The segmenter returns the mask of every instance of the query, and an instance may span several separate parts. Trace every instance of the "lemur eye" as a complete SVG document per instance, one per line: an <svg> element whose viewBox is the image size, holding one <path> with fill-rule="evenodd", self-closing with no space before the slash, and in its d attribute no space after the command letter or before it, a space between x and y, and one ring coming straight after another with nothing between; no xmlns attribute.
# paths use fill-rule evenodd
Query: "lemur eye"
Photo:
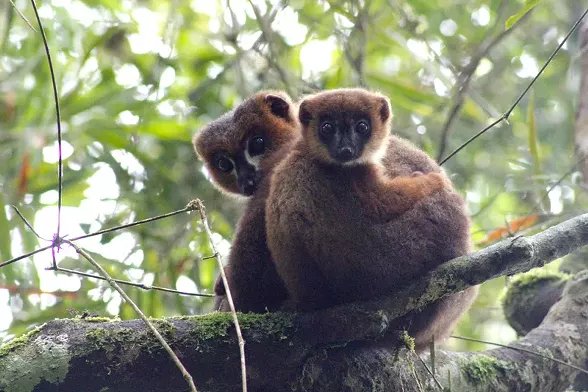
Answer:
<svg viewBox="0 0 588 392"><path fill-rule="evenodd" d="M363 121L359 121L356 125L355 130L356 128L356 132L362 135L366 135L370 130L369 124L367 122Z"/></svg>
<svg viewBox="0 0 588 392"><path fill-rule="evenodd" d="M334 132L334 127L331 123L327 122L326 122L321 125L320 132L323 136L331 136Z"/></svg>
<svg viewBox="0 0 588 392"><path fill-rule="evenodd" d="M248 145L248 151L251 156L255 156L264 153L265 149L265 142L263 138L264 137L257 136L250 139Z"/></svg>
<svg viewBox="0 0 588 392"><path fill-rule="evenodd" d="M234 167L234 166L231 160L224 156L221 156L217 158L216 163L217 168L222 171L227 173L232 171Z"/></svg>

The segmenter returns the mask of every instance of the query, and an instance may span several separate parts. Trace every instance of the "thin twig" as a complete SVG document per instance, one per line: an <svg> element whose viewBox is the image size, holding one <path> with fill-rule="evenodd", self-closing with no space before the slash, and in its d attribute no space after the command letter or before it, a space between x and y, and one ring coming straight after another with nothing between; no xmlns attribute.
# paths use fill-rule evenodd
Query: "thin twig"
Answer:
<svg viewBox="0 0 588 392"><path fill-rule="evenodd" d="M446 390L445 389L436 377L432 371L429 367L423 360L416 352L412 351L414 355L418 358L421 363L425 368L429 374L430 374L438 388L442 391Z"/></svg>
<svg viewBox="0 0 588 392"><path fill-rule="evenodd" d="M62 134L60 112L59 102L56 81L55 74L51 58L49 47L44 29L39 16L35 0L31 0L34 11L41 34L48 62L52 84L54 99L56 110L57 133L58 139L58 205L57 228L55 238L60 238L61 217L63 182L63 166L62 143Z"/></svg>
<svg viewBox="0 0 588 392"><path fill-rule="evenodd" d="M28 20L20 11L15 4L13 0L9 0L12 5L14 9L18 14L25 22L34 32L38 32L37 31Z"/></svg>
<svg viewBox="0 0 588 392"><path fill-rule="evenodd" d="M75 241L111 232L117 231L121 229L127 228L139 225L146 223L155 221L169 217L183 213L191 211L191 209L187 207L169 213L163 214L158 216L137 221L131 223L118 226L97 231L97 232L87 234L76 237L70 239L71 241Z"/></svg>
<svg viewBox="0 0 588 392"><path fill-rule="evenodd" d="M487 341L484 340L459 336L451 335L451 339L452 338L468 341L483 343L505 348L511 349L517 351L528 353L535 356L556 362L565 366L572 368L581 372L588 375L588 370L579 367L556 358L547 356L531 350L519 347Z"/></svg>
<svg viewBox="0 0 588 392"><path fill-rule="evenodd" d="M399 6L395 0L389 0L388 5L392 8L393 12L400 14L408 23L404 23L404 26L399 26L411 35L416 37L425 43L428 50L432 53L435 60L440 66L448 69L457 81L459 78L459 72L451 61L441 56L432 46L426 36L416 30L408 27L419 23L418 20L407 14L403 7ZM476 91L470 88L465 93L469 95L473 101L477 103L488 116L495 117L501 114ZM419 56L415 56L416 60L421 62L421 64L431 72L435 74L438 79L441 80L446 88L450 89L452 84L444 74L439 70L434 70L428 65L430 61L420 59ZM440 9L441 14L445 17L445 13Z"/></svg>
<svg viewBox="0 0 588 392"><path fill-rule="evenodd" d="M344 53L347 60L356 73L358 78L358 85L361 87L367 87L365 78L364 65L366 57L367 37L367 24L369 20L369 10L370 2L366 1L362 6L361 2L356 0L352 3L356 8L357 14L352 32L352 34L349 34L348 39L343 43L345 48ZM351 41L353 33L356 33L358 36L355 47L357 53L352 54L352 45ZM348 37L344 34L340 34L344 37Z"/></svg>
<svg viewBox="0 0 588 392"><path fill-rule="evenodd" d="M96 279L107 280L101 276L74 270L58 267L55 258L54 248L59 245L53 241L44 238L39 235L28 221L19 210L16 206L12 206L15 211L24 222L27 227L32 231L35 236L46 241L52 241L51 245L41 248L0 264L0 268L4 266L48 249L52 249L53 262L51 267L45 268L48 270L73 274ZM208 297L213 297L216 295L210 294L206 294L186 292L158 286L154 286L117 279L112 279L117 283L140 288L147 291L150 290L168 292L182 295ZM127 227L167 217L183 212L191 211L191 208L187 207L177 211L141 221L136 222L126 225L104 230L87 235L70 239L72 241L120 229L120 228ZM201 259L205 259L214 257L207 256Z"/></svg>
<svg viewBox="0 0 588 392"><path fill-rule="evenodd" d="M272 35L267 24L264 18L259 9L253 0L248 0L253 10L262 34L262 36L267 44L269 52L269 56L266 56L267 59L277 71L284 86L284 87L289 95L293 95L289 80L287 73L283 68L278 62L278 57L272 42Z"/></svg>
<svg viewBox="0 0 588 392"><path fill-rule="evenodd" d="M438 164L442 165L464 148L487 131L500 123L507 120L511 113L538 79L546 68L557 54L588 13L588 9L586 9L554 51L542 67L537 74L519 96L512 106L498 119L473 136L451 153Z"/></svg>
<svg viewBox="0 0 588 392"><path fill-rule="evenodd" d="M116 283L135 287L140 288L147 291L153 290L166 292L183 295L190 296L210 297L214 297L214 294L208 294L196 293L181 291L163 287L131 282L119 279L112 278ZM48 270L73 274L90 278L103 280L107 281L109 280L102 276L84 272L68 269L59 267L53 268L54 267L49 267L45 269Z"/></svg>
<svg viewBox="0 0 588 392"><path fill-rule="evenodd" d="M460 74L458 80L461 79L461 83L457 83L453 99L453 104L449 111L449 114L442 128L438 154L437 161L441 159L445 153L450 132L454 123L462 109L465 101L465 96L469 88L475 72L483 58L499 43L510 34L527 19L531 12L528 12L514 24L510 29L501 31L499 34L487 41L485 40L481 43L477 52ZM501 19L497 18L495 26L503 22Z"/></svg>
<svg viewBox="0 0 588 392"><path fill-rule="evenodd" d="M10 205L22 220L31 232L37 237L46 241L51 241L41 236L35 231L33 227L23 215L15 205Z"/></svg>
<svg viewBox="0 0 588 392"><path fill-rule="evenodd" d="M105 229L92 233L71 238L70 241L75 241L123 229L162 219L183 213L191 211L191 208L185 206L185 208L161 215L154 217L141 220L127 224ZM53 247L53 245L50 245L43 247L14 258L4 262L0 263L0 268L29 257L49 249ZM14 207L21 218L22 214ZM39 238L43 238L37 235L34 230L32 230ZM27 226L32 229L29 223ZM24 217L25 223L28 223Z"/></svg>
<svg viewBox="0 0 588 392"><path fill-rule="evenodd" d="M105 269L104 269L85 251L72 242L73 241L63 239L62 241L73 247L76 251L79 254L91 263L101 274L108 282L135 311L146 324L156 337L157 339L168 353L176 365L180 370L184 378L187 382L192 392L198 392L192 378L170 346L156 328L149 320L141 310L110 276Z"/></svg>
<svg viewBox="0 0 588 392"><path fill-rule="evenodd" d="M47 250L52 248L53 244L46 246L35 250L14 258L1 263L0 264L0 268L11 264L32 256L36 254Z"/></svg>
<svg viewBox="0 0 588 392"><path fill-rule="evenodd" d="M245 51L235 43L233 45L237 53L230 61L226 62L222 69L214 78L208 79L199 85L192 91L190 92L189 97L191 101L195 101L203 92L208 90L212 86L217 83L227 74L229 70L233 68L240 63L241 59L249 51ZM280 10L285 6L280 1L272 10L268 18L268 24L272 23ZM250 50L253 51L258 52L259 48L264 41L263 35L260 35L253 44Z"/></svg>
<svg viewBox="0 0 588 392"><path fill-rule="evenodd" d="M229 305L235 326L237 336L239 345L241 365L242 387L243 392L247 392L247 379L245 353L245 342L243 338L240 326L227 279L224 269L222 258L214 243L212 233L205 210L203 203L198 199L191 201L187 206L193 210L198 210L203 226L208 237L211 248L217 260L219 267L221 276Z"/></svg>

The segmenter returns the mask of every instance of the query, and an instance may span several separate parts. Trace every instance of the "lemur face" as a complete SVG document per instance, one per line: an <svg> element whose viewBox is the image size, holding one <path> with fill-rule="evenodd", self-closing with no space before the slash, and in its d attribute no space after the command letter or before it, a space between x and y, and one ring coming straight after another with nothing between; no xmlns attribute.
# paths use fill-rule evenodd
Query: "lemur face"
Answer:
<svg viewBox="0 0 588 392"><path fill-rule="evenodd" d="M338 89L323 92L312 95L303 100L299 107L299 118L302 128L302 136L312 156L321 161L338 165L350 165L379 160L386 149L389 138L389 132L391 116L390 104L387 98L379 94L360 89Z"/></svg>
<svg viewBox="0 0 588 392"><path fill-rule="evenodd" d="M316 131L318 134L318 139L327 149L332 159L342 164L353 162L361 157L365 146L371 136L371 122L369 118L369 113L354 113L346 112L336 116L331 113L326 113L323 115L319 115L318 128Z"/></svg>
<svg viewBox="0 0 588 392"><path fill-rule="evenodd" d="M270 144L263 135L254 134L246 139L243 144L238 145L231 149L221 150L214 152L212 156L212 166L217 175L213 178L218 178L219 185L233 193L235 189L240 194L246 196L251 196L255 191L262 177L259 165L266 151L266 145Z"/></svg>
<svg viewBox="0 0 588 392"><path fill-rule="evenodd" d="M299 133L291 101L287 95L277 92L260 92L250 97L231 111L209 124L195 135L193 142L196 152L203 161L212 178L213 182L220 190L230 194L248 197L254 194L264 176L263 162L285 143L297 137Z"/></svg>

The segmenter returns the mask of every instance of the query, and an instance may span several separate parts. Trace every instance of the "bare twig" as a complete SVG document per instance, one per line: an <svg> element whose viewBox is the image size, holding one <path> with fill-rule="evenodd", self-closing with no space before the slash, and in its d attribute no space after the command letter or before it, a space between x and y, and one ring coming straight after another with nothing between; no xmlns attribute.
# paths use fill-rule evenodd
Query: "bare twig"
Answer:
<svg viewBox="0 0 588 392"><path fill-rule="evenodd" d="M85 235L69 239L69 241L74 241L126 228L176 215L184 212L188 212L192 210L189 206L185 208L169 213L124 225L102 230ZM44 247L7 261L0 264L0 268L25 258L52 248L52 256L55 258L54 248L59 245L52 240L45 239L38 234L16 206L12 206L13 208L26 225L37 237L46 241L52 241L51 245ZM140 288L144 290L153 290L174 293L182 295L208 297L214 297L214 294L205 294L186 292L158 286L154 286L126 281L118 279L112 279L117 283ZM107 280L101 276L74 270L58 267L55 259L51 266L45 269L49 270L73 274L96 279ZM208 256L201 259L214 258Z"/></svg>
<svg viewBox="0 0 588 392"><path fill-rule="evenodd" d="M243 392L247 392L247 376L246 369L245 346L245 342L243 338L240 326L227 279L224 269L222 258L215 245L212 237L212 233L205 210L203 203L198 199L191 201L187 207L198 211L206 233L208 237L211 248L217 260L219 267L221 276L229 305L235 326L237 336L239 345L241 365L242 387Z"/></svg>
<svg viewBox="0 0 588 392"><path fill-rule="evenodd" d="M553 52L537 74L519 96L511 107L499 118L473 136L442 160L439 164L442 165L454 156L460 151L480 136L500 123L507 120L512 112L518 105L522 99L542 74L543 72L560 50L588 13L588 9L587 8L577 21L573 25L568 33Z"/></svg>
<svg viewBox="0 0 588 392"><path fill-rule="evenodd" d="M33 227L23 215L15 205L10 206L13 208L13 209L25 224L30 231L37 237L46 241L52 241L41 236L35 231Z"/></svg>
<svg viewBox="0 0 588 392"><path fill-rule="evenodd" d="M449 136L454 122L457 118L463 106L465 100L465 96L468 90L474 74L482 59L499 43L510 34L527 19L531 12L528 12L521 18L509 29L503 30L494 37L488 40L484 40L480 45L478 50L467 65L460 74L455 88L455 92L453 98L453 104L448 113L448 116L442 128L438 154L437 161L441 159L445 153ZM501 19L497 18L495 26L502 23Z"/></svg>
<svg viewBox="0 0 588 392"><path fill-rule="evenodd" d="M15 4L13 0L9 0L12 5L14 9L18 14L33 31L35 32L37 31L28 20L20 11Z"/></svg>
<svg viewBox="0 0 588 392"><path fill-rule="evenodd" d="M429 367L423 360L416 352L412 351L415 356L416 356L427 371L430 374L440 391L445 391L445 389L439 381L433 372Z"/></svg>
<svg viewBox="0 0 588 392"><path fill-rule="evenodd" d="M287 72L283 68L279 63L277 53L273 45L272 37L272 33L264 17L255 3L252 0L248 0L253 10L262 34L262 36L266 43L270 54L266 57L274 69L277 71L284 86L289 95L293 95Z"/></svg>
<svg viewBox="0 0 588 392"><path fill-rule="evenodd" d="M32 256L38 253L40 253L47 250L52 248L53 244L46 246L35 250L24 254L20 256L13 258L4 262L0 263L0 268L14 263Z"/></svg>
<svg viewBox="0 0 588 392"><path fill-rule="evenodd" d="M365 87L367 86L365 78L364 65L366 56L367 38L367 26L369 19L369 11L370 1L366 1L362 6L361 2L356 0L352 2L356 8L357 14L352 32L348 38L344 34L343 37L347 38L344 44L345 49L344 53L348 62L355 71L358 79L358 86ZM355 46L355 55L352 53L353 49L353 44L351 41L353 33L356 33L358 37Z"/></svg>
<svg viewBox="0 0 588 392"><path fill-rule="evenodd" d="M214 78L208 79L199 85L192 91L190 92L189 97L192 101L196 100L202 93L207 90L213 85L218 82L233 68L239 63L247 52L243 50L240 46L233 42L233 46L237 53L230 61L226 62L222 69ZM282 3L279 3L273 8L268 17L267 21L268 25L272 23L280 10L284 7ZM264 36L262 35L252 44L251 50L260 53L259 48L264 41Z"/></svg>
<svg viewBox="0 0 588 392"><path fill-rule="evenodd" d="M395 13L400 14L405 21L409 22L401 26L406 32L424 42L428 49L433 55L433 57L439 65L450 70L456 80L459 79L459 72L453 64L434 49L425 35L409 27L420 23L405 11L403 7L399 5L397 1L393 0L389 0L388 3ZM471 88L465 92L485 111L489 117L496 117L501 114L475 90ZM439 70L433 69L428 60L422 60L419 56L415 56L416 60L421 62L421 64L438 78L443 83L446 88L451 89L452 82ZM397 41L399 36L394 35ZM439 112L439 110L434 110L434 112ZM443 13L442 9L438 10Z"/></svg>
<svg viewBox="0 0 588 392"><path fill-rule="evenodd" d="M57 131L58 141L58 205L57 228L55 238L60 238L61 217L63 185L63 166L62 143L62 135L60 111L58 95L55 74L51 58L49 47L44 29L39 16L35 0L31 0L31 1L37 21L41 33L50 71L56 112Z"/></svg>
<svg viewBox="0 0 588 392"><path fill-rule="evenodd" d="M195 293L176 290L163 287L157 286L148 285L140 283L136 283L118 279L112 278L113 281L120 284L136 287L148 291L153 290L167 292L181 295L192 296L209 297L213 297L216 295L210 294ZM98 279L108 281L105 277L99 275L58 267L54 268L52 267L48 267L47 270L52 270L52 271L68 273L95 279Z"/></svg>
<svg viewBox="0 0 588 392"><path fill-rule="evenodd" d="M170 346L156 328L149 320L141 310L110 276L105 269L104 269L85 251L69 240L61 240L74 248L78 254L79 254L92 264L100 273L104 278L121 296L135 311L146 324L149 329L153 332L157 339L168 353L173 361L180 370L184 378L187 382L192 392L198 392L192 378Z"/></svg>
<svg viewBox="0 0 588 392"><path fill-rule="evenodd" d="M101 230L96 232L83 235L69 239L72 241L75 241L111 232L117 231L121 229L127 228L163 219L169 217L181 214L182 213L191 211L191 209L187 207L168 213L164 214L154 217L141 220L127 224Z"/></svg>
<svg viewBox="0 0 588 392"><path fill-rule="evenodd" d="M185 208L161 215L127 224L105 229L92 233L72 238L69 241L75 241L119 230L125 228L127 228L162 219L183 213L191 211L190 207L185 207ZM53 247L53 245L49 245L27 253L4 262L0 263L0 268L29 257L49 249ZM23 219L29 228L33 229L16 207L14 207L17 212ZM36 237L42 238L33 230L31 231L38 236Z"/></svg>
<svg viewBox="0 0 588 392"><path fill-rule="evenodd" d="M588 370L581 368L577 366L558 359L553 357L550 357L546 355L527 349L521 347L517 347L509 345L497 343L479 339L465 337L459 336L451 335L451 338L468 341L483 343L500 347L511 349L516 351L528 353L535 356L545 359L550 360L569 367L579 371L585 374L588 374Z"/></svg>

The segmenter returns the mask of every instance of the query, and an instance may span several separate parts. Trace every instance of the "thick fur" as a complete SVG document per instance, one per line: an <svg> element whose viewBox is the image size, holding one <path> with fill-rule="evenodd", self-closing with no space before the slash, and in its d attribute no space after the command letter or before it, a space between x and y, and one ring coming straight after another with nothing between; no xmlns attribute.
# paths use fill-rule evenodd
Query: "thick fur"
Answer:
<svg viewBox="0 0 588 392"><path fill-rule="evenodd" d="M470 250L469 223L463 200L449 185L438 167L426 154L410 144L387 134L389 118L382 116L381 96L360 89L341 89L317 94L305 100L299 109L303 138L297 142L292 151L275 169L266 208L266 218L268 243L278 272L288 291L287 310L307 311L352 301L368 299L395 291L405 283L424 274L443 262L466 253ZM335 164L316 139L316 121L328 111L340 112L356 111L368 114L376 136L355 164ZM472 290L446 297L423 309L420 314L409 315L397 321L396 328L409 327L409 332L417 337L417 349L424 349L433 334L438 342L448 335L459 317L471 305L477 289ZM392 184L399 179L405 184L417 183L419 191L431 180L429 195ZM383 159L383 169L376 164L380 149L388 143ZM380 190L383 183L391 196L390 200L383 199ZM380 169L385 171L387 178L381 178ZM366 206L370 198L378 203ZM413 176L416 171L426 174Z"/></svg>
<svg viewBox="0 0 588 392"><path fill-rule="evenodd" d="M197 153L204 162L216 186L227 193L239 194L240 190L236 183L236 177L222 172L213 165L214 154L220 150L234 157L244 150L246 141L253 135L262 135L268 145L256 171L259 182L254 194L248 200L243 214L237 224L227 265L225 269L236 310L244 312L261 312L277 309L286 297L285 287L277 274L266 243L265 202L269 188L270 171L285 154L282 149L286 148L299 137L296 107L292 103L288 96L279 92L265 91L253 95L235 108L197 133L194 139L194 145ZM219 277L215 285L215 309L229 311L224 287ZM267 96L277 96L283 99L267 100Z"/></svg>

